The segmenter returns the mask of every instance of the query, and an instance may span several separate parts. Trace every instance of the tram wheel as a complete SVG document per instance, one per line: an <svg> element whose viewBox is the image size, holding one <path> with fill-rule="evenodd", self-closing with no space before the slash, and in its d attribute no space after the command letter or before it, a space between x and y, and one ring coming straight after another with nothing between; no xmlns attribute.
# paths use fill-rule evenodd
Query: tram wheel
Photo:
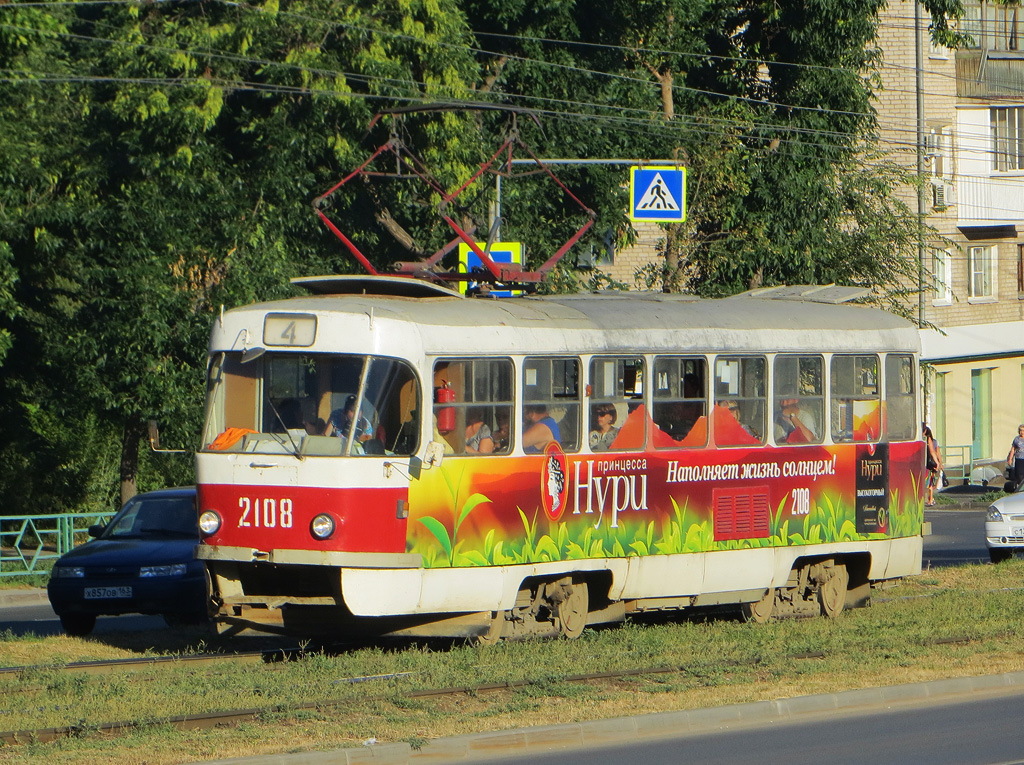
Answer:
<svg viewBox="0 0 1024 765"><path fill-rule="evenodd" d="M818 596L822 614L830 618L836 618L843 610L846 598L849 580L849 574L845 564L836 563L831 569L831 576L819 585Z"/></svg>
<svg viewBox="0 0 1024 765"><path fill-rule="evenodd" d="M745 603L741 604L741 611L745 621L757 623L764 623L770 620L774 612L776 597L776 592L774 588L770 588L760 600L750 603Z"/></svg>
<svg viewBox="0 0 1024 765"><path fill-rule="evenodd" d="M559 622L561 634L570 639L578 638L582 633L587 623L589 598L587 585L585 581L577 581L566 587L566 597L557 604L556 611Z"/></svg>

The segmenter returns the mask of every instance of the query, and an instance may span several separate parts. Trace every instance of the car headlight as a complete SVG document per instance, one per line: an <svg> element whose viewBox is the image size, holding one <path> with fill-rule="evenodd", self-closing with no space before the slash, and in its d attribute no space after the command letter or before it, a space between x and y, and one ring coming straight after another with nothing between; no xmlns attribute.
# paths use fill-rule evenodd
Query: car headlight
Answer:
<svg viewBox="0 0 1024 765"><path fill-rule="evenodd" d="M180 576L185 574L186 570L186 564L180 563L180 564L152 566L145 566L140 569L139 574L140 578L170 576Z"/></svg>
<svg viewBox="0 0 1024 765"><path fill-rule="evenodd" d="M1004 519L1002 515L999 510L995 507L990 507L987 512L986 519L987 521L998 522L1002 522Z"/></svg>
<svg viewBox="0 0 1024 765"><path fill-rule="evenodd" d="M51 576L54 578L83 578L85 575L85 571L83 567L60 566L55 566L52 571Z"/></svg>
<svg viewBox="0 0 1024 765"><path fill-rule="evenodd" d="M200 529L204 535L208 536L217 532L221 526L222 520L218 513L212 510L206 510L200 515L199 522Z"/></svg>
<svg viewBox="0 0 1024 765"><path fill-rule="evenodd" d="M332 517L328 514L322 513L314 517L311 523L310 528L311 533L316 540L325 540L332 536L335 530L335 523Z"/></svg>

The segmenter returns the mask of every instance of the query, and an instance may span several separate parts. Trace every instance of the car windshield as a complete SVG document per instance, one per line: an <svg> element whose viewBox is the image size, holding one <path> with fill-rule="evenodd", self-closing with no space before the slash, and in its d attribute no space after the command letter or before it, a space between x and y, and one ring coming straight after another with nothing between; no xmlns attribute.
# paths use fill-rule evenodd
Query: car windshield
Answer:
<svg viewBox="0 0 1024 765"><path fill-rule="evenodd" d="M141 495L129 501L107 526L102 535L102 539L140 538L148 536L189 537L198 537L197 516L193 496L155 497Z"/></svg>

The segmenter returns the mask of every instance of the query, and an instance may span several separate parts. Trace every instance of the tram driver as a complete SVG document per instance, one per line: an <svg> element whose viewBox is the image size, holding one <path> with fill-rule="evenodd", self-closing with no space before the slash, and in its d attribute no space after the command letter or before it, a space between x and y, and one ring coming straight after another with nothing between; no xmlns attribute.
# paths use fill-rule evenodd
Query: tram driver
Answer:
<svg viewBox="0 0 1024 765"><path fill-rule="evenodd" d="M356 395L349 395L343 407L332 411L328 420L325 435L332 435L342 438L348 437L355 421L355 425L353 434L358 442L364 442L373 437L373 426L365 415L360 414L357 418L355 414Z"/></svg>

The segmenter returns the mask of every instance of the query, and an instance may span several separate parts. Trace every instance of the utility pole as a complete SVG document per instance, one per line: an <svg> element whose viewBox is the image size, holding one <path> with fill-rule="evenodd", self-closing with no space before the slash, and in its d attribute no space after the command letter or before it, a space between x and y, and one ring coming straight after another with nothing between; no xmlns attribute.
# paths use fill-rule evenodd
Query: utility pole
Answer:
<svg viewBox="0 0 1024 765"><path fill-rule="evenodd" d="M924 113L923 90L923 45L921 33L921 0L914 0L915 87L916 111L916 171L918 186L917 191L918 243L918 315L919 327L923 327L925 318L925 249L924 234L926 209L924 167ZM929 397L930 381L925 367L921 375L922 401L924 420L931 421L931 409Z"/></svg>

